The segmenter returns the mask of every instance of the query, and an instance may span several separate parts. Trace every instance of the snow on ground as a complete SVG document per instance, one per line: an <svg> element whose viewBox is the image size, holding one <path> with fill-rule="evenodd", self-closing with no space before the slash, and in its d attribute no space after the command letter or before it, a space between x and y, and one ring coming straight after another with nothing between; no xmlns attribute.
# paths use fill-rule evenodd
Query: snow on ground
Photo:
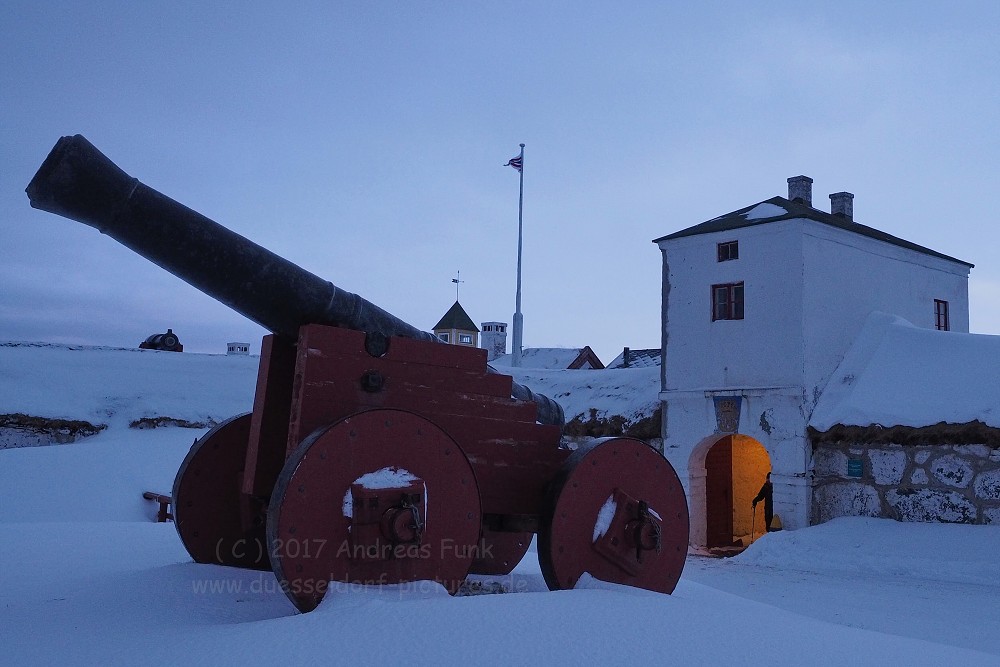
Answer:
<svg viewBox="0 0 1000 667"><path fill-rule="evenodd" d="M1000 427L1000 384L994 370L1000 366L1000 336L940 331L916 327L900 317L873 312L828 383L811 417L810 425L823 432L838 424L864 426L873 424L920 427L943 421L954 425L978 420L992 427ZM928 423L927 415L934 415L934 423Z"/></svg>
<svg viewBox="0 0 1000 667"><path fill-rule="evenodd" d="M15 375L29 397L17 410L79 418L104 411L106 394L116 398L108 430L76 444L0 451L0 654L5 665L320 664L547 664L814 665L1000 665L1000 637L994 627L1000 596L1000 527L902 523L849 517L799 531L766 534L741 556L726 560L691 556L675 593L667 596L587 580L574 591L547 592L532 552L510 576L496 578L513 593L451 598L436 584L425 582L384 589L348 587L331 592L315 612L299 615L278 588L272 573L194 564L170 524L152 523L155 505L140 498L144 490L166 491L192 439L205 431L179 428L129 430L125 417L158 410L146 398L147 355L124 353L131 360L105 376L112 389L90 378L107 370L63 357L63 374L42 367L53 359L45 354L26 365L0 361L0 387ZM185 407L179 393L166 404L172 412L227 416L240 400L224 393L243 391L246 371L234 370L209 393L187 392L203 404ZM190 364L176 379L198 384L200 364L172 354L174 364ZM59 374L45 396L25 384ZM1 390L0 413L10 413L11 391Z"/></svg>
<svg viewBox="0 0 1000 667"><path fill-rule="evenodd" d="M660 374L658 367L592 370L553 370L504 367L501 372L511 375L515 381L555 400L563 406L567 422L582 414L585 420L590 416L590 409L596 407L599 419L620 414L632 423L650 415L659 407Z"/></svg>
<svg viewBox="0 0 1000 667"><path fill-rule="evenodd" d="M195 422L221 421L233 415L251 410L259 357L181 353L118 348L27 343L0 343L0 414L22 413L31 416L89 421L93 425L125 423L146 417L163 416Z"/></svg>

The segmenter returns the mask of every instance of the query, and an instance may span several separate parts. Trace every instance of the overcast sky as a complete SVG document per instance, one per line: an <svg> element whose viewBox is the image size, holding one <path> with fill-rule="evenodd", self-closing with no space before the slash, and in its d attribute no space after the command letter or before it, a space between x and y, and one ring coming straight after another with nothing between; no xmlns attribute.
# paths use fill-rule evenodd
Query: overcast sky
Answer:
<svg viewBox="0 0 1000 667"><path fill-rule="evenodd" d="M1000 190L1000 2L663 3L141 2L7 2L0 8L0 226L0 339L134 346L148 335L172 327L190 351L223 352L227 341L249 341L256 352L264 330L89 227L30 208L23 189L59 136L80 133L139 180L422 329L430 329L455 300L454 276L461 270L461 301L474 321L510 321L514 309L518 174L504 164L525 143L523 305L525 347L591 345L606 363L624 347L659 347L660 255L652 239L787 191L786 177L802 174L814 177L814 205L827 209L831 192L854 192L855 220L977 265L970 278L971 330L1000 335L1000 229L993 199Z"/></svg>

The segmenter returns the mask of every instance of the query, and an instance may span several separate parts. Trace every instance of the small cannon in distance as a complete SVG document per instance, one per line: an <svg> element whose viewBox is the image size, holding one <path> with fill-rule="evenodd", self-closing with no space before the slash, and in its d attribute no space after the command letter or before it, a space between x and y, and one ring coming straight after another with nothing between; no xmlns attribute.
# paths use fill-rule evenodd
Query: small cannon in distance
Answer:
<svg viewBox="0 0 1000 667"><path fill-rule="evenodd" d="M183 346L174 332L169 327L165 333L156 334L152 334L139 344L139 349L147 349L163 351L182 352Z"/></svg>
<svg viewBox="0 0 1000 667"><path fill-rule="evenodd" d="M560 446L563 415L557 403L487 368L485 350L447 345L359 297L321 279L130 177L80 135L60 138L26 189L32 206L88 224L273 332L263 339L253 410L216 426L194 444L176 475L172 495L176 529L194 561L273 571L287 597L302 611L314 609L332 582L386 584L435 579L454 593L469 574L507 574L518 564L536 533L541 570L550 589L572 588L586 571L598 579L671 593L681 573L689 539L686 497L674 470L660 454L638 439L609 437L572 452Z"/></svg>

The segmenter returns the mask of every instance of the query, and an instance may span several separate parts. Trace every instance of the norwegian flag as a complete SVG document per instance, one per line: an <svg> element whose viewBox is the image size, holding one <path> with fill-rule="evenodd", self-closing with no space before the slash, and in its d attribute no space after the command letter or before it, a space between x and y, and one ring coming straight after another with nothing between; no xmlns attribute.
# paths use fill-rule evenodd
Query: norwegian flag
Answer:
<svg viewBox="0 0 1000 667"><path fill-rule="evenodd" d="M523 157L521 154L510 159L504 166L510 166L517 170L518 172L522 172L523 162Z"/></svg>

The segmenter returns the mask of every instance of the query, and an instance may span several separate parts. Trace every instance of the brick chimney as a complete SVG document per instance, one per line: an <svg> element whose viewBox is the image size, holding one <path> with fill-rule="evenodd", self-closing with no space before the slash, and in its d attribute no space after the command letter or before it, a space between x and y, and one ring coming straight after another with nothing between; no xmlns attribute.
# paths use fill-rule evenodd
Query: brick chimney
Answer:
<svg viewBox="0 0 1000 667"><path fill-rule="evenodd" d="M788 188L788 199L794 201L798 201L808 206L812 206L812 187L813 179L803 175L787 178Z"/></svg>
<svg viewBox="0 0 1000 667"><path fill-rule="evenodd" d="M831 213L845 218L849 220L853 220L853 202L854 194L847 192L837 192L829 195L831 202Z"/></svg>

